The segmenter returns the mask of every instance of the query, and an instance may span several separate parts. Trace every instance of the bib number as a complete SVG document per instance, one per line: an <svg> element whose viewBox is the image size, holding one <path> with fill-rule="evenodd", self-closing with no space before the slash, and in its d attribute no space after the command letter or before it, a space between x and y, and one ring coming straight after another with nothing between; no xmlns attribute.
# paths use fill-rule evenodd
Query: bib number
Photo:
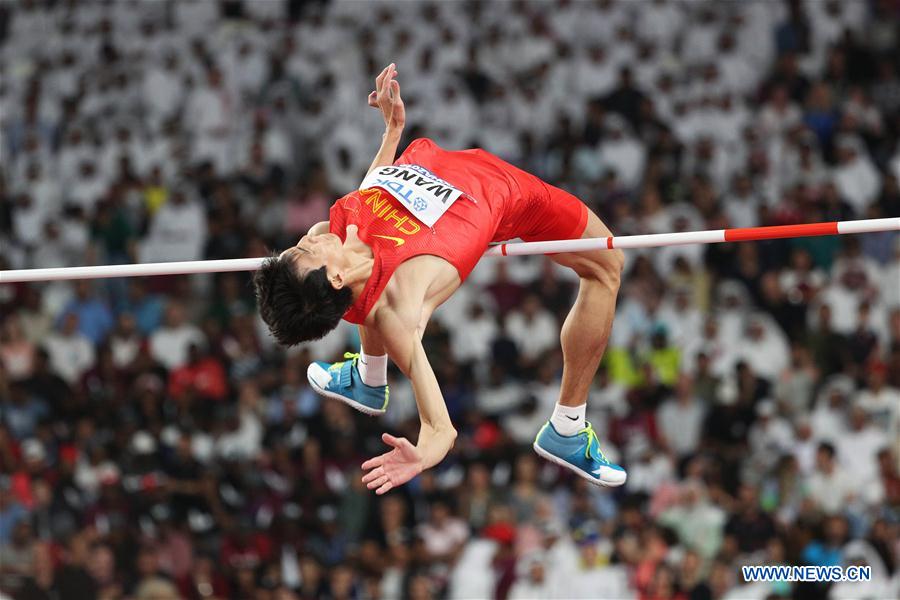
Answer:
<svg viewBox="0 0 900 600"><path fill-rule="evenodd" d="M367 175L360 185L360 190L376 187L383 189L400 202L420 221L429 227L433 226L437 221L463 193L463 192L419 165L409 164L383 166L375 169Z"/></svg>

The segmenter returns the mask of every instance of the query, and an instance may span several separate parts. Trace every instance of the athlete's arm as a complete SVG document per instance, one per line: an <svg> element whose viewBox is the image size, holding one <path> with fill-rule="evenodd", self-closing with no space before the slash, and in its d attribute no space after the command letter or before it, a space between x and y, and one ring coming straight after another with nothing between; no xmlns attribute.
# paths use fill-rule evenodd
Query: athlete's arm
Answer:
<svg viewBox="0 0 900 600"><path fill-rule="evenodd" d="M376 319L377 327L383 337L386 349L391 359L411 381L420 415L421 425L417 443L414 447L408 440L384 434L382 440L393 448L390 452L366 461L361 467L365 470L371 470L362 478L368 487L382 494L408 481L424 470L432 467L440 462L453 446L456 436L456 431L452 424L436 378L425 353L418 331L417 319L412 317L404 319L395 309L388 307L379 310Z"/></svg>
<svg viewBox="0 0 900 600"><path fill-rule="evenodd" d="M376 168L393 164L405 123L405 108L400 93L399 83L393 79L397 74L394 63L390 63L379 75L376 79L376 90L369 95L368 104L380 110L385 122L385 131L380 148L368 170L367 174Z"/></svg>

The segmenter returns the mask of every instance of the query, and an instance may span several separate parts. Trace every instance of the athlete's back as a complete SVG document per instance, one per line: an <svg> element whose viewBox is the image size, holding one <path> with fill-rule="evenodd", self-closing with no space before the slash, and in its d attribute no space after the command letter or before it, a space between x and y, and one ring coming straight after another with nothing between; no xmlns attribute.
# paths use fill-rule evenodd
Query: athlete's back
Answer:
<svg viewBox="0 0 900 600"><path fill-rule="evenodd" d="M372 249L374 260L373 271L362 292L343 318L351 322L362 324L382 295L398 268L412 258L428 255L441 258L455 270L459 282L464 281L492 242L519 237L528 240L564 239L580 235L586 224L587 212L583 204L571 194L552 186L483 150L447 151L428 139L416 139L392 166L380 170L393 176L392 182L374 175L365 179L372 187L352 192L337 201L330 212L330 231L345 240L348 225L357 225L360 239ZM417 197L412 190L415 180L440 183L441 190L456 190L460 197L443 209L442 214L432 222L417 211L418 206L409 199ZM439 273L445 270L436 268L440 280L436 287L443 289L449 278ZM420 261L424 265L439 264L432 261ZM429 297L435 298L435 290L430 290Z"/></svg>

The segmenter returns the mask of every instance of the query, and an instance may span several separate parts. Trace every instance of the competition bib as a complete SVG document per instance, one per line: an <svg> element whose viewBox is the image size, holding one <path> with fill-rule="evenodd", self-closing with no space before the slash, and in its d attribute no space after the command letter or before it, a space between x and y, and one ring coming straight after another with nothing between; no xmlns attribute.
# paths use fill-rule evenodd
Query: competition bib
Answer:
<svg viewBox="0 0 900 600"><path fill-rule="evenodd" d="M409 164L382 166L375 169L365 177L359 187L360 191L374 187L382 188L407 207L416 218L430 228L463 193L463 192L419 165Z"/></svg>

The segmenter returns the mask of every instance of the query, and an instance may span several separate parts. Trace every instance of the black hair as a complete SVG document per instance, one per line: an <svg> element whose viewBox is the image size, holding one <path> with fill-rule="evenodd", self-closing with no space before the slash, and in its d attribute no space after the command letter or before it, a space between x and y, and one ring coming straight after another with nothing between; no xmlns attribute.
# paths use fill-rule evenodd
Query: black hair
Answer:
<svg viewBox="0 0 900 600"><path fill-rule="evenodd" d="M827 442L821 442L818 447L818 451L823 451L827 453L830 458L834 458L836 452L835 448L831 443Z"/></svg>
<svg viewBox="0 0 900 600"><path fill-rule="evenodd" d="M328 281L325 267L309 271L304 275L299 274L292 261L278 256L274 256L265 260L253 278L260 315L272 334L281 345L290 346L323 337L337 326L346 311L353 303L352 291L346 287L334 289Z"/></svg>

